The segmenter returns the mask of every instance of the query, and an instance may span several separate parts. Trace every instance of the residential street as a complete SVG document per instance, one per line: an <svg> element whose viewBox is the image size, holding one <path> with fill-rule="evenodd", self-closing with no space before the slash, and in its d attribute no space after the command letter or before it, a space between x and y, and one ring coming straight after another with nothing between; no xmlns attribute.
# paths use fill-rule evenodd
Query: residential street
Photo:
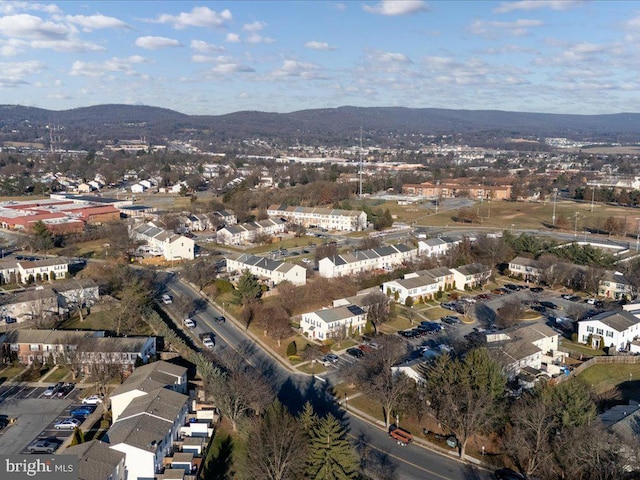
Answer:
<svg viewBox="0 0 640 480"><path fill-rule="evenodd" d="M353 440L383 456L396 468L397 478L406 480L419 479L440 479L453 480L486 479L493 478L490 474L436 452L414 445L403 447L399 446L391 439L383 428L374 426L358 417L350 414L336 406L335 400L328 392L331 380L292 372L258 346L254 346L247 360L262 372L278 393L278 398L293 411L299 410L308 398L317 408L327 410L348 421ZM221 324L216 323L212 318L223 313L208 304L205 309L192 316L198 325L192 330L195 335L207 331L214 332L216 336L216 344L215 349L218 353L225 348L235 348L248 341L255 345L245 332L232 321ZM198 293L179 280L175 275L168 280L168 292L176 297L198 299Z"/></svg>

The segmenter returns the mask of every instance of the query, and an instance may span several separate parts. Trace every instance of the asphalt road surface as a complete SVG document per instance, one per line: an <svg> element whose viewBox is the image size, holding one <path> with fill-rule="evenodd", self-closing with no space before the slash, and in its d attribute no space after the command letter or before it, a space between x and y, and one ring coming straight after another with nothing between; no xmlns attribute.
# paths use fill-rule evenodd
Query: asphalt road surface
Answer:
<svg viewBox="0 0 640 480"><path fill-rule="evenodd" d="M279 400L294 412L299 411L306 400L310 400L319 411L330 411L346 421L350 428L350 435L357 444L382 460L394 470L398 479L407 480L421 479L448 480L488 479L493 477L486 472L441 454L413 445L405 447L398 446L388 435L386 431L368 423L338 407L335 400L330 392L332 377L322 378L292 373L262 349L254 345L246 359L264 375L275 389ZM214 317L223 313L208 303L198 312L190 317L196 321L196 327L191 331L195 338L201 333L212 331L215 335L215 350L218 354L226 348L238 348L251 342L243 330L230 320L220 325L214 321ZM196 300L200 298L199 294L183 283L175 275L167 278L167 292L175 297Z"/></svg>

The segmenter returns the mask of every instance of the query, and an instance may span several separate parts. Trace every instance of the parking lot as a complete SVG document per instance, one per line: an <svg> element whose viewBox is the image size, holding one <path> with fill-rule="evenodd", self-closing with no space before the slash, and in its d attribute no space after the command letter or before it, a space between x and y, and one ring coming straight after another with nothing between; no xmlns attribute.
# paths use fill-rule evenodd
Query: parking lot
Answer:
<svg viewBox="0 0 640 480"><path fill-rule="evenodd" d="M65 429L56 429L55 424L63 419L72 418L71 411L81 405L82 390L75 388L69 393L61 397L55 395L45 396L46 386L15 385L11 386L0 386L0 414L17 419L14 423L0 430L0 451L6 454L24 454L29 453L27 447L38 439L54 439L58 445L73 434L73 428Z"/></svg>

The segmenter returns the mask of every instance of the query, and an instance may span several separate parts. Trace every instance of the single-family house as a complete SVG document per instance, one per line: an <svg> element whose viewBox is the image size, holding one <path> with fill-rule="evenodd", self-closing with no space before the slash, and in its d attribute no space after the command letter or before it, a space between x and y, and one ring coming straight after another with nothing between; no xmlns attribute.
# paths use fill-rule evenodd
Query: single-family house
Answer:
<svg viewBox="0 0 640 480"><path fill-rule="evenodd" d="M383 283L382 287L382 291L399 303L404 304L409 297L416 303L434 298L439 290L442 290L440 283L432 277L427 275L421 276L407 274L404 278Z"/></svg>
<svg viewBox="0 0 640 480"><path fill-rule="evenodd" d="M623 273L619 272L606 271L603 277L599 280L598 295L610 299L619 300L624 298L628 300L635 298L638 292L638 285L626 277Z"/></svg>
<svg viewBox="0 0 640 480"><path fill-rule="evenodd" d="M149 222L130 229L130 234L133 239L146 242L149 252L163 256L167 261L180 260L193 260L195 257L195 242L190 238L170 232L162 228L157 227L154 223Z"/></svg>
<svg viewBox="0 0 640 480"><path fill-rule="evenodd" d="M526 258L526 257L517 256L509 262L508 270L510 275L516 277L521 277L526 282L533 282L538 283L542 275L542 270L539 268L538 263L535 259Z"/></svg>
<svg viewBox="0 0 640 480"><path fill-rule="evenodd" d="M616 350L628 350L631 344L636 338L640 337L640 317L635 315L628 311L624 311L617 312L604 312L590 318L578 322L578 341L588 345L592 348L599 349L606 347L612 348Z"/></svg>
<svg viewBox="0 0 640 480"><path fill-rule="evenodd" d="M450 242L445 240L441 238L436 237L425 240L420 240L418 243L418 251L420 256L433 257L440 257L447 254L451 248L453 248L460 241L454 242Z"/></svg>
<svg viewBox="0 0 640 480"><path fill-rule="evenodd" d="M356 305L343 306L328 308L302 314L300 325L303 333L310 338L322 341L337 337L345 337L349 334L361 334L366 324L366 313L364 309Z"/></svg>

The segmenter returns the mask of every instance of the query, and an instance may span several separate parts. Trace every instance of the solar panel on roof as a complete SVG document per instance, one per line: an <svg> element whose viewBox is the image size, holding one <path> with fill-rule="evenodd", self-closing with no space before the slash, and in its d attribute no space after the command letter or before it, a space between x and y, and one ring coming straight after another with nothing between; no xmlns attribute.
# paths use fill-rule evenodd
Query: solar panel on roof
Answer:
<svg viewBox="0 0 640 480"><path fill-rule="evenodd" d="M353 315L361 315L365 313L363 309L360 307L356 305L350 305L346 307Z"/></svg>

